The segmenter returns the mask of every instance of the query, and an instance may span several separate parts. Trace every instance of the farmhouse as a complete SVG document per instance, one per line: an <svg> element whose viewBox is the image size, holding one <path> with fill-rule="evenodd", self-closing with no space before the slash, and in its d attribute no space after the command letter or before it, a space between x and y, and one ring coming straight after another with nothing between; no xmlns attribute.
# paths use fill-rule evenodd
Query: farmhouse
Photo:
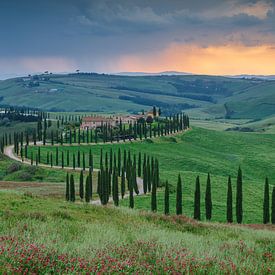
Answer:
<svg viewBox="0 0 275 275"><path fill-rule="evenodd" d="M100 116L96 116L94 117L84 117L82 120L81 128L82 130L93 129L99 127L103 124L105 124L109 125L113 127L116 126L116 123L114 119Z"/></svg>

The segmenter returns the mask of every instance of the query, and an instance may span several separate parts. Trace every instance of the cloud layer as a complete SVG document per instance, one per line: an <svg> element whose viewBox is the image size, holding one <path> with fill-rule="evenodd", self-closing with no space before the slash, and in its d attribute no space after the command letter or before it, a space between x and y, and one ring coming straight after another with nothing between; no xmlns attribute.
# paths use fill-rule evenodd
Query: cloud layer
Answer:
<svg viewBox="0 0 275 275"><path fill-rule="evenodd" d="M0 54L0 74L9 73L25 73L44 70L61 71L73 70L78 68L84 71L104 71L108 72L131 71L185 70L198 73L233 74L241 69L243 73L275 73L275 68L266 61L275 60L274 52L271 48L275 46L275 1L267 0L256 1L240 0L208 0L202 1L192 0L149 0L61 0L57 1L27 0L0 1L0 29L1 33ZM234 68L233 63L237 65L238 70ZM252 63L257 65L251 68Z"/></svg>

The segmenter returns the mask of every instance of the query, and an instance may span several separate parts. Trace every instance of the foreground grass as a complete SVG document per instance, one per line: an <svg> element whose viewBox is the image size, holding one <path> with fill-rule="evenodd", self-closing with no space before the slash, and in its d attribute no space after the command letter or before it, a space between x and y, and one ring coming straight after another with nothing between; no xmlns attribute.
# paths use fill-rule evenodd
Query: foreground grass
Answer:
<svg viewBox="0 0 275 275"><path fill-rule="evenodd" d="M163 137L152 140L131 143L107 145L87 146L61 146L59 150L70 151L71 156L79 150L86 153L87 158L85 163L88 163L88 152L91 148L94 156L95 166L99 167L99 157L101 149L108 152L112 148L115 152L119 148L129 150L137 155L140 152L157 157L160 163L160 175L162 181L168 180L171 185L171 193L175 191L178 174L181 173L183 180L183 210L186 215L193 216L193 205L195 178L199 174L201 178L202 201L202 217L204 217L204 195L207 173L210 172L212 177L213 221L225 221L226 213L226 203L227 181L228 174L232 176L233 184L233 198L235 194L236 173L239 165L241 165L244 176L244 182L243 186L244 194L244 223L262 223L262 207L264 180L267 175L270 179L271 187L275 180L275 139L275 135L265 134L239 133L208 130L200 128L195 128L185 133L172 137ZM150 210L150 196L135 198L135 208ZM52 152L55 157L55 148L49 146L41 147L41 158L42 162L46 162L46 158L47 152ZM158 196L158 210L163 212L163 195L161 189ZM171 194L171 206L172 214L175 210L175 194ZM30 147L29 152L32 150L36 151L38 148Z"/></svg>
<svg viewBox="0 0 275 275"><path fill-rule="evenodd" d="M29 272L35 272L38 267L40 272L49 272L60 273L76 271L113 272L165 273L170 272L252 273L265 274L274 270L274 247L275 237L274 232L265 229L257 230L242 227L217 224L196 223L183 217L165 216L121 208L104 207L81 204L71 204L55 199L34 197L15 192L0 191L0 248L0 260L1 272L23 272L27 267Z"/></svg>

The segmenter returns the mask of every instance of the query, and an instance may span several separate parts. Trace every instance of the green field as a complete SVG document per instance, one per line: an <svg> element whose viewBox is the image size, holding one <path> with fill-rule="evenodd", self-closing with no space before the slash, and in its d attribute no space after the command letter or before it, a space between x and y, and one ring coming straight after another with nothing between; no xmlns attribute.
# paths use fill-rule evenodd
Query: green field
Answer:
<svg viewBox="0 0 275 275"><path fill-rule="evenodd" d="M272 152L275 145L275 135L263 134L242 133L208 130L201 128L195 128L185 133L172 137L163 137L147 141L121 144L105 145L59 146L59 152L69 150L71 158L73 151L76 155L78 150L86 153L86 163L88 163L88 152L91 148L94 156L95 167L99 167L99 157L101 148L105 151L109 152L111 146L115 152L119 148L129 150L133 153L137 154L140 152L148 154L158 158L160 163L160 175L162 181L168 180L172 186L176 186L177 179L179 172L182 176L183 180L183 204L184 213L192 217L195 179L197 175L201 175L202 195L204 194L207 173L209 172L212 177L213 213L213 220L225 222L226 204L227 178L230 174L233 179L233 186L235 186L235 180L238 167L241 166L244 174L244 223L262 223L262 209L263 189L265 177L269 177L271 185L275 183L275 154ZM142 209L150 209L150 196L136 198L136 207ZM52 151L55 158L55 148L49 146L41 147L41 162L46 162L46 155L48 151ZM159 211L163 212L163 194L161 189L158 196L159 200ZM171 201L172 213L175 209L175 194L171 194ZM29 152L38 149L34 147L29 147ZM204 206L204 197L202 196L201 201ZM127 201L122 204L127 205Z"/></svg>
<svg viewBox="0 0 275 275"><path fill-rule="evenodd" d="M274 114L275 99L274 94L275 81L238 79L210 76L145 76L136 77L92 74L94 75L73 74L75 75L52 75L47 81L42 76L38 79L39 87L29 87L30 80L22 78L11 79L0 82L0 104L18 106L34 107L49 111L88 113L94 112L111 113L137 112L155 105L171 111L172 109L187 110L191 117L202 118L223 118L227 115L233 118L244 118L249 119L264 118ZM224 105L225 103L228 109L228 115Z"/></svg>
<svg viewBox="0 0 275 275"><path fill-rule="evenodd" d="M267 230L257 230L239 226L229 226L212 223L197 223L182 217L165 217L161 215L121 208L105 207L66 203L60 200L49 198L41 198L13 191L0 191L0 230L1 234L0 243L2 250L0 257L0 272L25 271L27 267L29 272L52 273L95 272L116 273L120 272L149 274L154 273L181 272L208 273L212 274L225 273L236 273L243 274L247 273L268 274L274 267L272 256L275 239L274 232ZM46 264L48 259L51 264Z"/></svg>

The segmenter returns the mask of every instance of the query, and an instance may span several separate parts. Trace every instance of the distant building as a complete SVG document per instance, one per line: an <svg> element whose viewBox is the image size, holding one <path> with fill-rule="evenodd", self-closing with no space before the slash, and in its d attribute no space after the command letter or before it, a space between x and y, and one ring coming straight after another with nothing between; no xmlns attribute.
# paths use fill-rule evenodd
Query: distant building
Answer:
<svg viewBox="0 0 275 275"><path fill-rule="evenodd" d="M123 116L119 115L115 115L111 117L95 116L84 117L82 120L81 129L83 130L90 129L94 129L103 125L108 125L112 127L115 127L120 125L120 123L125 124L133 124L137 122L142 119L146 120L149 116L153 119L158 116L158 111L155 117L153 114L153 111L150 111L145 114L141 115L142 114L134 115L127 115Z"/></svg>
<svg viewBox="0 0 275 275"><path fill-rule="evenodd" d="M84 130L90 129L94 129L101 126L102 124L105 125L109 125L113 127L116 126L116 123L114 119L105 117L97 116L93 117L84 117L82 120L81 129Z"/></svg>

